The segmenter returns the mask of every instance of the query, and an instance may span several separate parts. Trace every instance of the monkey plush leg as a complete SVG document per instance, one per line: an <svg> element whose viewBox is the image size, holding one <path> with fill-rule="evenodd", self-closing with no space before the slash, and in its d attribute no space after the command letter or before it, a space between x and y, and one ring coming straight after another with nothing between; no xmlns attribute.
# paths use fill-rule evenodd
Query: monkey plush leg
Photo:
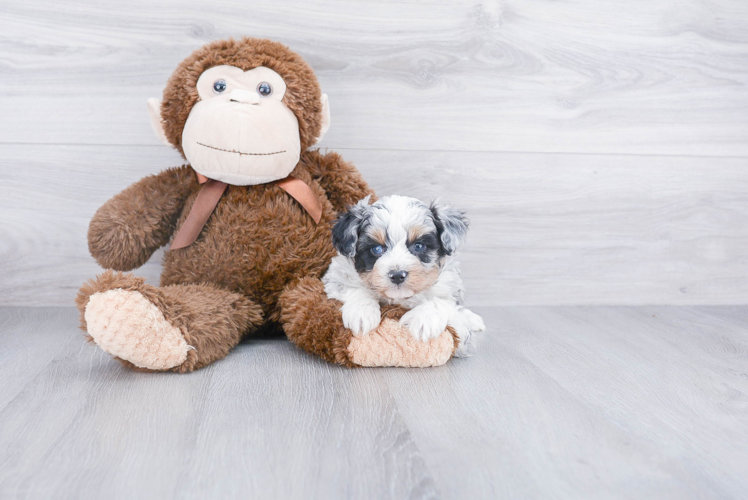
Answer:
<svg viewBox="0 0 748 500"><path fill-rule="evenodd" d="M291 341L301 348L315 354L328 361L350 367L359 366L384 366L425 367L442 365L451 358L458 344L457 336L449 328L438 337L424 342L416 340L410 332L397 322L406 311L399 308L383 308L383 319L379 326L367 334L354 336L351 331L343 326L340 302L326 298L323 283L319 279L306 277L288 286L280 297L281 319L284 330Z"/></svg>
<svg viewBox="0 0 748 500"><path fill-rule="evenodd" d="M350 367L357 366L352 360L348 350L352 335L351 331L343 326L339 302L327 299L322 282L318 279L307 277L287 286L280 298L281 314L281 323L288 338L299 347L318 356L327 361Z"/></svg>
<svg viewBox="0 0 748 500"><path fill-rule="evenodd" d="M245 297L208 284L196 285L173 285L159 288L146 284L144 279L123 273L107 271L81 287L76 302L81 315L81 327L99 347L116 357L126 366L140 370L189 372L222 358L237 344L245 333L258 327L263 321L261 308Z"/></svg>

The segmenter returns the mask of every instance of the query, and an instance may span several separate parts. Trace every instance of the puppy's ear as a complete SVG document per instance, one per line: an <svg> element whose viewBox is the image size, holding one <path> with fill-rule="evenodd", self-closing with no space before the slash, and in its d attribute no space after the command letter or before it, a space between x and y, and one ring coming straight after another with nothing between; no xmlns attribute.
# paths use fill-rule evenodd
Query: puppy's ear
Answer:
<svg viewBox="0 0 748 500"><path fill-rule="evenodd" d="M432 203L430 207L437 230L441 245L439 253L441 256L453 254L464 241L468 228L469 222L464 213L447 205L442 204L437 200Z"/></svg>
<svg viewBox="0 0 748 500"><path fill-rule="evenodd" d="M332 231L333 243L336 249L342 255L349 257L355 256L356 250L356 245L361 227L369 210L369 206L370 196L366 196L344 214L339 217L335 224Z"/></svg>

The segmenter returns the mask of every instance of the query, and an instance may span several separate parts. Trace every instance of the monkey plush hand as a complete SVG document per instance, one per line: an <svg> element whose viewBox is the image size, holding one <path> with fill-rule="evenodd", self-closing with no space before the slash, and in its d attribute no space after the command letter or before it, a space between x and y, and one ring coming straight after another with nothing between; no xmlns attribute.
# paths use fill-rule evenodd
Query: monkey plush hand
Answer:
<svg viewBox="0 0 748 500"><path fill-rule="evenodd" d="M133 370L189 372L224 357L243 337L261 330L283 331L296 345L329 361L347 365L388 365L427 366L445 363L455 350L455 339L449 331L428 342L416 342L395 320L403 311L385 310L383 322L363 344L342 325L340 303L327 299L320 279L335 254L330 231L337 214L372 192L353 165L342 160L338 154L308 149L321 139L330 125L329 104L308 64L281 44L266 40L247 38L212 42L195 52L179 65L167 83L162 102L152 98L148 103L152 126L161 140L177 149L189 163L140 180L101 206L90 223L88 238L90 252L107 271L82 286L76 301L81 314L81 325L94 343ZM157 248L171 243L165 254L159 288L146 284L144 279L125 273L144 264Z"/></svg>

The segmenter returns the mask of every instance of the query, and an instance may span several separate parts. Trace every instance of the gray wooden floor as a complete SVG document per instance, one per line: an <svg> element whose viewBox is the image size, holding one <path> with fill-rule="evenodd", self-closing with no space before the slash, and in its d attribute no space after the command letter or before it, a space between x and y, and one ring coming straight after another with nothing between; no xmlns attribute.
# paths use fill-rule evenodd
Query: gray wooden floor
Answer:
<svg viewBox="0 0 748 500"><path fill-rule="evenodd" d="M245 342L224 361L190 375L133 373L83 341L73 308L0 308L0 498L555 498L748 498L748 307L511 307L477 308L490 326L477 356L433 369L346 369L323 363L278 338Z"/></svg>

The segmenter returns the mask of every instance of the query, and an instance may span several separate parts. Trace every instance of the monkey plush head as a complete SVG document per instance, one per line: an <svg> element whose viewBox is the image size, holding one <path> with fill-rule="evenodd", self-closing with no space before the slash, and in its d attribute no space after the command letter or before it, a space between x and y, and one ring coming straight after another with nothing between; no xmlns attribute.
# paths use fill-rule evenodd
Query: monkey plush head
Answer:
<svg viewBox="0 0 748 500"><path fill-rule="evenodd" d="M243 38L212 42L197 50L179 65L167 83L162 102L151 98L148 103L151 122L157 135L164 142L172 145L188 160L195 171L209 178L236 185L251 185L265 183L286 177L298 163L301 153L322 138L329 127L330 120L327 96L322 94L313 71L302 58L279 43L261 39Z"/></svg>

